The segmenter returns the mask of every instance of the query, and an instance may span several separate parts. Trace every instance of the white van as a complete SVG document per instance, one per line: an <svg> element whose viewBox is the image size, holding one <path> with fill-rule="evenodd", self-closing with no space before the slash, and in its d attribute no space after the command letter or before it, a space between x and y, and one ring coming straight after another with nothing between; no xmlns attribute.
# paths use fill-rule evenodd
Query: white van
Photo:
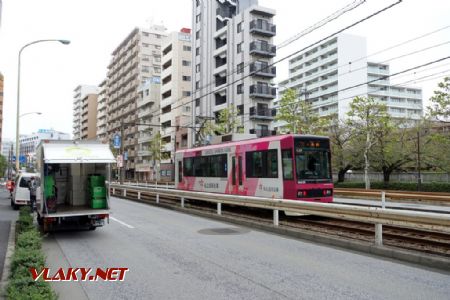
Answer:
<svg viewBox="0 0 450 300"><path fill-rule="evenodd" d="M19 173L19 174L16 178L14 191L11 200L11 206L16 210L18 209L20 205L30 205L30 196L29 183L31 179L31 177L35 177L38 181L39 183L39 174L37 173Z"/></svg>

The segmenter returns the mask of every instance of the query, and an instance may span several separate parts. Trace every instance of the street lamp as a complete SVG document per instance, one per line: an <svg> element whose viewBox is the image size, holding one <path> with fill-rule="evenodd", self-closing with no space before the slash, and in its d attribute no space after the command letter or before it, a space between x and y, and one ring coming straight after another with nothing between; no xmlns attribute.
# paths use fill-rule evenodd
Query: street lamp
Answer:
<svg viewBox="0 0 450 300"><path fill-rule="evenodd" d="M16 162L15 160L16 166L16 172L20 172L19 171L20 166L19 161L20 146L19 139L19 130L20 108L20 80L21 60L21 56L22 52L25 48L34 44L45 42L59 42L63 44L63 45L67 45L70 44L70 40L54 39L44 39L42 40L37 40L29 43L23 46L20 50L18 56L18 71L17 94L17 101L16 124Z"/></svg>
<svg viewBox="0 0 450 300"><path fill-rule="evenodd" d="M41 115L43 113L39 112L30 112L22 114L19 116L20 118L26 115L33 114Z"/></svg>

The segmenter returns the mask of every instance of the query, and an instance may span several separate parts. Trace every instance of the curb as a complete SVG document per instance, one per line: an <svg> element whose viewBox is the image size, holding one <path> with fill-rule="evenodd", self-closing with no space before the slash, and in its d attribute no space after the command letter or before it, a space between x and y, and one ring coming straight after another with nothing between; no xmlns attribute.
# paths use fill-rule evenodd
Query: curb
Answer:
<svg viewBox="0 0 450 300"><path fill-rule="evenodd" d="M401 249L394 248L386 246L378 246L371 244L353 240L340 238L302 230L291 230L284 228L275 227L271 225L260 224L249 221L241 220L237 220L226 216L196 211L192 211L188 209L180 207L175 207L162 203L157 204L149 200L142 200L113 196L122 199L129 200L171 210L172 210L219 221L247 227L255 229L301 240L305 240L323 245L333 246L338 248L350 250L361 253L395 260L413 264L417 266L427 267L444 271L449 272L450 268L450 259L430 254L424 254Z"/></svg>
<svg viewBox="0 0 450 300"><path fill-rule="evenodd" d="M6 296L6 286L7 286L10 274L10 266L12 257L14 253L15 245L15 243L16 221L11 221L10 231L9 236L7 249L5 257L4 266L1 280L0 281L0 299Z"/></svg>

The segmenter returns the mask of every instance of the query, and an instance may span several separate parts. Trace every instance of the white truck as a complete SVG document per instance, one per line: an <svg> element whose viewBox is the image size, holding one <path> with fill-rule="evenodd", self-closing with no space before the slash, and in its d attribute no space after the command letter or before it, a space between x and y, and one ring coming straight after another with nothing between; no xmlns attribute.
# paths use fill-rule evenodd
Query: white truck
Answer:
<svg viewBox="0 0 450 300"><path fill-rule="evenodd" d="M36 154L37 166L41 181L36 193L37 203L37 220L45 232L51 231L57 228L86 228L92 230L104 225L105 221L109 221L110 208L109 200L110 164L116 162L108 144L95 141L51 140L43 140L38 147Z"/></svg>

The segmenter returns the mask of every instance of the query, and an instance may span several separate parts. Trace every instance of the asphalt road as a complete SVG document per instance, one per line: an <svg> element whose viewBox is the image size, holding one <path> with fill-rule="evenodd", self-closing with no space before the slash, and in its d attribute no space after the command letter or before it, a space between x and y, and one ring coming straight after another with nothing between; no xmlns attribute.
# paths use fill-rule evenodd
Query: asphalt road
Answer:
<svg viewBox="0 0 450 300"><path fill-rule="evenodd" d="M444 273L352 252L243 228L237 228L232 225L120 199L112 198L113 218L110 224L95 231L63 232L49 234L44 240L44 248L47 254L48 266L52 269L60 267L126 267L130 269L124 282L62 282L53 284L61 299L448 299L450 292L450 273Z"/></svg>
<svg viewBox="0 0 450 300"><path fill-rule="evenodd" d="M11 222L17 220L18 212L13 210L10 205L9 191L7 191L2 185L0 188L0 280L2 276L5 256L8 243Z"/></svg>

